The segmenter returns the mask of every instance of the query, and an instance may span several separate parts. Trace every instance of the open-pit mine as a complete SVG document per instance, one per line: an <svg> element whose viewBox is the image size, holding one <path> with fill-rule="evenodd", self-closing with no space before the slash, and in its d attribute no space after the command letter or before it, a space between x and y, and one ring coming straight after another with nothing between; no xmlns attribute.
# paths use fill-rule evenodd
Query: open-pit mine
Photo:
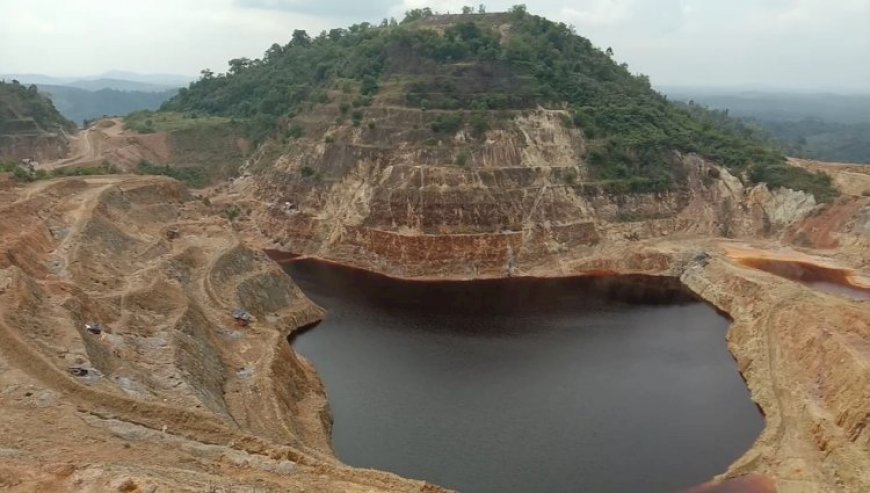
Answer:
<svg viewBox="0 0 870 493"><path fill-rule="evenodd" d="M412 11L406 22L332 30L314 38L298 30L286 46L274 45L261 60L234 59L229 73L204 75L157 112L96 121L73 136L69 121L39 122L24 111L39 95L22 87L1 88L31 98L0 115L0 313L0 490L20 492L433 492L463 491L867 493L870 483L870 167L787 159L725 115L673 104L573 30L516 8L509 13L446 15Z"/></svg>

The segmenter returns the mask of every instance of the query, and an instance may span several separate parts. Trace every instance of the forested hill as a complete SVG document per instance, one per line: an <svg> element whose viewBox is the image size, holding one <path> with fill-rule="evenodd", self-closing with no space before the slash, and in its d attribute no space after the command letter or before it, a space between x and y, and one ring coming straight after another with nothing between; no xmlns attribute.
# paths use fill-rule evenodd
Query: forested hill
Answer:
<svg viewBox="0 0 870 493"><path fill-rule="evenodd" d="M25 86L16 81L8 82L0 81L0 135L16 134L55 133L63 131L70 132L75 131L75 125L60 114L54 106L49 98L38 92L36 86Z"/></svg>
<svg viewBox="0 0 870 493"><path fill-rule="evenodd" d="M599 179L629 181L633 190L661 190L681 186L683 174L675 158L677 152L702 154L750 178L814 192L820 198L830 198L833 192L826 178L785 166L783 154L760 139L751 128L721 115L709 114L702 109L676 106L652 89L646 76L632 74L627 65L614 62L612 50L601 50L567 26L527 13L524 7L515 7L511 12L495 14L434 15L428 8L411 11L402 22L387 19L377 27L363 22L345 29L332 29L314 37L298 29L286 45L273 44L261 60L231 59L228 72L220 75L204 69L202 77L163 106L163 111L224 116L247 121L255 139L273 134L293 116L328 102L336 90L358 95L353 106L392 105L445 111L444 122L432 131L449 132L488 118L509 118L514 112L540 106L570 110L564 124L580 127L589 141L587 160Z"/></svg>
<svg viewBox="0 0 870 493"><path fill-rule="evenodd" d="M744 119L765 129L790 156L828 161L870 164L870 94L809 94L769 91L742 92L724 89L680 88L661 88L672 100L689 101L720 110L727 110L730 115Z"/></svg>

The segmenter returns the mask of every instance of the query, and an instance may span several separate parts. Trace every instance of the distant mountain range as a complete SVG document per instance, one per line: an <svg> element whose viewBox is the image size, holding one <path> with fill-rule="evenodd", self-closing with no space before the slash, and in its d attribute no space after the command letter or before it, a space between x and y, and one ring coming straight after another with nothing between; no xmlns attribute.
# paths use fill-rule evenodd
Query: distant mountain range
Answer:
<svg viewBox="0 0 870 493"><path fill-rule="evenodd" d="M658 90L673 100L687 102L691 100L715 109L728 109L733 116L754 118L772 121L792 121L806 119L818 119L831 122L852 124L870 122L870 87L867 94L819 93L779 91L773 90L735 90L704 88L662 87Z"/></svg>
<svg viewBox="0 0 870 493"><path fill-rule="evenodd" d="M72 87L92 91L107 89L126 91L159 92L186 86L195 78L173 74L139 74L131 72L112 71L99 75L76 77L60 77L41 74L0 74L0 79L5 79L6 81L17 80L23 84L47 85Z"/></svg>
<svg viewBox="0 0 870 493"><path fill-rule="evenodd" d="M0 74L0 80L16 80L25 85L35 84L40 92L49 96L60 113L77 124L82 125L85 120L91 120L105 116L114 116L125 115L135 111L157 109L161 104L175 95L180 87L186 86L194 78L170 74L138 74L130 72L113 71L97 76L75 77L58 77L39 74Z"/></svg>
<svg viewBox="0 0 870 493"><path fill-rule="evenodd" d="M150 91L136 91L109 89L89 90L67 86L45 85L37 85L40 92L49 96L60 113L78 125L83 125L84 120L91 120L107 116L117 116L126 115L132 112L142 110L156 110L166 101L177 93L178 89L169 89L158 92Z"/></svg>
<svg viewBox="0 0 870 493"><path fill-rule="evenodd" d="M697 104L720 110L728 110L729 114L754 123L764 128L789 155L827 161L837 161L870 164L870 87L867 94L843 94L730 89L662 87L658 88L672 100L686 102L692 101Z"/></svg>

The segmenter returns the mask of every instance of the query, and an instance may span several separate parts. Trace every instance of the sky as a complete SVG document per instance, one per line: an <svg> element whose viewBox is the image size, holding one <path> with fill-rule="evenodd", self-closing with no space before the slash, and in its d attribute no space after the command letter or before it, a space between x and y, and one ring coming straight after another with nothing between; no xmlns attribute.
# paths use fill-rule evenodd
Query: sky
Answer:
<svg viewBox="0 0 870 493"><path fill-rule="evenodd" d="M601 48L612 47L619 62L627 62L633 72L648 74L655 86L737 87L870 93L870 0L545 0L525 2L529 11L570 25ZM457 12L468 2L445 0L158 0L136 1L100 0L0 0L0 73L34 73L58 76L94 75L117 69L142 73L170 73L194 76L205 67L223 73L230 58L259 58L272 43L286 43L294 29L304 29L313 35L327 29L394 16L400 20L407 9L428 6L435 10ZM507 10L517 0L485 2L488 12Z"/></svg>

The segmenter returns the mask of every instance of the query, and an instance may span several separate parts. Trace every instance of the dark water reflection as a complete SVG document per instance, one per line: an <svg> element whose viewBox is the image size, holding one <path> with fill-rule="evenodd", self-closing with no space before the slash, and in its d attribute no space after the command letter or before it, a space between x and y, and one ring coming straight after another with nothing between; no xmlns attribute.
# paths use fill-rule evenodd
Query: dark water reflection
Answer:
<svg viewBox="0 0 870 493"><path fill-rule="evenodd" d="M324 323L294 339L294 348L314 363L324 381L335 420L333 442L339 457L348 464L387 470L468 492L669 492L704 482L724 469L751 445L763 425L723 341L728 322L706 305L693 302L673 283L649 278L544 280L524 279L462 283L403 282L311 261L289 263L287 269L308 294L330 312Z"/></svg>

